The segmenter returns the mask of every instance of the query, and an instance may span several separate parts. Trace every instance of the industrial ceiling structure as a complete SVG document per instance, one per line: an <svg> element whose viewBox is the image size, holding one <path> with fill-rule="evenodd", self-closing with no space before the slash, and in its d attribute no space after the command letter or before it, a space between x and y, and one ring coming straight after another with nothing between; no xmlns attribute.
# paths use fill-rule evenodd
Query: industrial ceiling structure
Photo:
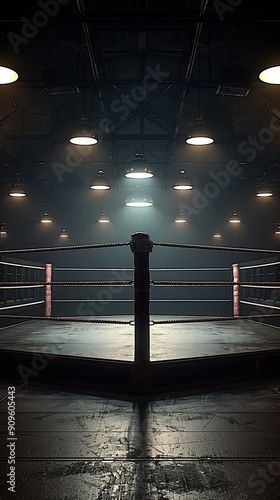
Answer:
<svg viewBox="0 0 280 500"><path fill-rule="evenodd" d="M205 226L210 227L208 238L228 220L235 210L248 227L256 233L261 245L278 246L280 241L273 235L280 220L279 196L280 192L280 85L264 83L258 76L274 54L279 55L280 7L278 1L188 0L184 2L176 0L151 1L147 0L114 1L110 0L39 0L19 3L6 3L1 12L1 42L8 47L19 76L18 81L0 86L0 172L1 222L5 223L11 236L23 228L34 227L33 240L39 242L35 236L42 213L48 211L59 224L59 229L66 228L75 236L74 241L86 240L80 230L106 211L113 222L115 213L115 226L121 226L121 215L126 197L134 189L143 188L151 194L154 204L153 208L145 208L145 221L149 219L148 211L155 208L163 225L173 222L178 212L182 212L190 223L204 228L193 237L202 244L205 240ZM98 142L91 146L72 145L68 140L82 116L87 118ZM143 180L127 179L124 174L137 153L143 153L154 174L153 178ZM212 144L199 146L186 143L189 131L201 115L214 140ZM101 169L112 187L107 193L94 192L88 187ZM194 186L193 190L177 193L171 188L182 169ZM28 195L25 200L13 200L8 195L10 188L18 180ZM255 193L264 186L269 186L273 193L271 199L257 199ZM0 244L8 247L20 244L13 237ZM125 207L133 218L139 209Z"/></svg>

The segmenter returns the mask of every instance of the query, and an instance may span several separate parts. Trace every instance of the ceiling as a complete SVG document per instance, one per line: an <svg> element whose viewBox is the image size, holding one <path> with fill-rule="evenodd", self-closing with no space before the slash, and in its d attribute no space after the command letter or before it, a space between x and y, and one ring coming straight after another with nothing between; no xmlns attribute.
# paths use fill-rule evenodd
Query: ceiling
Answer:
<svg viewBox="0 0 280 500"><path fill-rule="evenodd" d="M265 66L267 58L278 49L280 29L280 6L278 1L224 1L168 0L159 1L137 0L122 1L104 0L39 0L20 3L6 2L2 8L0 25L3 40L9 43L20 76L17 82L0 87L0 172L1 220L9 224L26 224L26 214L6 194L16 178L21 180L29 198L20 202L30 207L29 224L35 222L45 209L58 218L61 227L68 225L74 209L95 199L90 218L102 211L115 212L123 205L126 194L136 185L134 181L124 178L124 172L136 153L142 151L154 170L154 178L143 183L153 194L155 204L168 217L175 216L180 207L192 218L191 207L200 212L203 204L212 208L218 219L212 221L215 229L220 213L225 219L234 209L253 218L258 213L255 191L263 179L270 183L275 195L266 209L265 225L271 221L270 232L280 219L279 199L280 189L279 149L280 145L280 86L262 83L258 77L259 70ZM70 146L69 135L83 113L93 125L99 141L95 147ZM190 146L185 143L187 133L200 113L216 138L214 144L207 146ZM112 188L105 198L87 189L100 168L104 170ZM195 188L191 194L176 195L171 187L181 169L185 169ZM226 84L231 87L245 87L250 91L246 97L218 94L217 88ZM47 89L54 83L64 87L70 84L79 92L70 93L65 87L63 95L49 95Z"/></svg>

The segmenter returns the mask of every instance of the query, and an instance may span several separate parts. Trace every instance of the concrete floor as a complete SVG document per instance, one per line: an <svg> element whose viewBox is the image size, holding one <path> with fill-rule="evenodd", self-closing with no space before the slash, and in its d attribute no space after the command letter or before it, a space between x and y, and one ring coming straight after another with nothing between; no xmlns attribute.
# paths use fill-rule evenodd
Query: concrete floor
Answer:
<svg viewBox="0 0 280 500"><path fill-rule="evenodd" d="M44 353L83 356L98 358L132 361L134 350L134 327L130 325L78 323L59 321L34 320L0 329L0 346L4 349L19 350ZM151 361L192 357L219 355L269 349L280 349L280 328L251 320L227 320L229 321L195 323L191 324L154 325L150 327L151 339ZM109 317L110 320L115 319L129 320L134 318L126 316ZM157 316L150 319L171 319L171 316ZM98 319L108 319L108 317L98 317Z"/></svg>
<svg viewBox="0 0 280 500"><path fill-rule="evenodd" d="M218 391L211 387L208 392L194 393L160 399L131 401L64 392L32 385L19 387L16 398L16 493L8 493L6 481L7 467L7 386L13 384L18 387L19 382L2 379L0 383L1 468L0 483L0 499L5 500L11 498L18 500L250 500L278 500L280 496L280 377L219 387Z"/></svg>

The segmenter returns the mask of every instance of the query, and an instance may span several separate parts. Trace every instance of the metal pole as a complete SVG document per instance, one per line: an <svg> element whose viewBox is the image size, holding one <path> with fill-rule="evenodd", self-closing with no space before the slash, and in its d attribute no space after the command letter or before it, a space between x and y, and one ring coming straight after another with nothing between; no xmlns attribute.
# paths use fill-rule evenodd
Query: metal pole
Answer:
<svg viewBox="0 0 280 500"><path fill-rule="evenodd" d="M141 232L132 234L130 244L131 251L134 253L134 308L135 330L135 337L134 358L135 362L150 362L150 325L149 310L150 288L149 254L152 250L153 245L148 234Z"/></svg>
<svg viewBox="0 0 280 500"><path fill-rule="evenodd" d="M239 287L240 275L239 264L232 264L232 268L233 280L234 283L233 288L233 316L237 318L240 314L240 291Z"/></svg>
<svg viewBox="0 0 280 500"><path fill-rule="evenodd" d="M52 312L52 285L50 284L46 284L45 287L44 308L44 316L50 317ZM46 262L45 267L45 281L46 283L51 283L52 279L52 264Z"/></svg>

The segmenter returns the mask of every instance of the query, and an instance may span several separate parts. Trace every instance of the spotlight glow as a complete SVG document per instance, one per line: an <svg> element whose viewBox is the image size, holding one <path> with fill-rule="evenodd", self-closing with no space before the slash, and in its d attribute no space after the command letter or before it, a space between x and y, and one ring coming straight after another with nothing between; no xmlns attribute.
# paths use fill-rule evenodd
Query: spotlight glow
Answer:
<svg viewBox="0 0 280 500"><path fill-rule="evenodd" d="M0 84L7 84L15 82L19 77L19 76L17 72L9 68L4 66L0 66Z"/></svg>
<svg viewBox="0 0 280 500"><path fill-rule="evenodd" d="M280 84L280 66L273 66L262 71L259 75L259 79L265 83L272 84Z"/></svg>
<svg viewBox="0 0 280 500"><path fill-rule="evenodd" d="M186 140L186 143L190 145L208 145L213 143L214 141L214 139L206 136L205 137L201 136L196 136L198 137L191 137Z"/></svg>

